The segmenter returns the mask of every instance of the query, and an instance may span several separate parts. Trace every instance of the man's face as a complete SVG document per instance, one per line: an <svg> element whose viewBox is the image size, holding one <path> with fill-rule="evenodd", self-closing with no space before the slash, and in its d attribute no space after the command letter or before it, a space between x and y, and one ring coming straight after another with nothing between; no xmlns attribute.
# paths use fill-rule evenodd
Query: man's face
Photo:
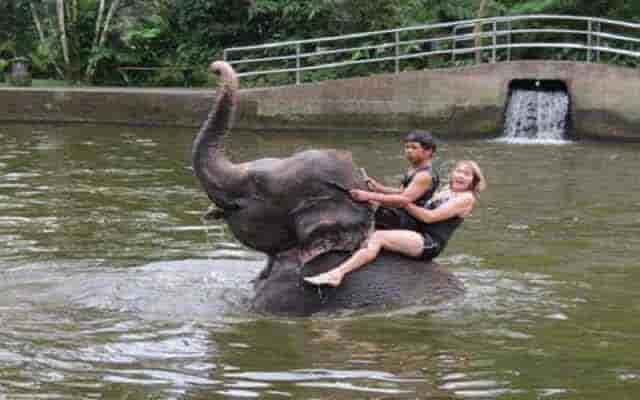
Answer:
<svg viewBox="0 0 640 400"><path fill-rule="evenodd" d="M428 158L431 154L431 149L426 149L418 142L414 142L410 141L405 143L405 148L404 146L405 155L406 159L412 164L419 163L423 161Z"/></svg>

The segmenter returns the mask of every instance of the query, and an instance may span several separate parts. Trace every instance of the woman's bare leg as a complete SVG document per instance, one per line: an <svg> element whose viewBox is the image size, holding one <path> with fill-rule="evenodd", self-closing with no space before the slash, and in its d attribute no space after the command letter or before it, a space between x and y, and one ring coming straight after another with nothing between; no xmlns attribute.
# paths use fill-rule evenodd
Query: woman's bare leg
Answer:
<svg viewBox="0 0 640 400"><path fill-rule="evenodd" d="M348 259L337 267L325 273L303 279L309 283L315 285L327 285L335 287L339 286L344 276L348 273L353 271L374 260L383 248L395 252L414 257L419 257L422 253L424 245L424 240L422 236L416 232L407 230L380 230L374 232L362 248L357 251Z"/></svg>

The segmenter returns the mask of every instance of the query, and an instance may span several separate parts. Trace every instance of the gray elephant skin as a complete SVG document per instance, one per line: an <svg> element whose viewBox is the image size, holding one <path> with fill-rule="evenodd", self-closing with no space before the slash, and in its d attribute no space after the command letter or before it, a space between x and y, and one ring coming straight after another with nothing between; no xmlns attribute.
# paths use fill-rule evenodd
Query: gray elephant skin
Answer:
<svg viewBox="0 0 640 400"><path fill-rule="evenodd" d="M326 271L337 265L362 244L373 228L374 209L368 204L353 201L347 191L352 188L364 188L364 182L357 176L350 153L336 150L311 150L297 153L287 158L268 158L237 164L230 161L224 151L224 136L230 131L238 101L238 80L235 72L229 64L219 61L211 65L212 71L219 75L219 86L214 105L193 142L192 151L193 171L214 206L205 218L224 220L240 243L268 255L268 263L255 281L255 296L251 305L254 311L267 313L304 316L318 312L361 307L371 305L407 305L459 294L462 290L458 281L449 273L440 269L436 264L384 252L371 264L348 275L338 288L317 288L303 283L302 277Z"/></svg>

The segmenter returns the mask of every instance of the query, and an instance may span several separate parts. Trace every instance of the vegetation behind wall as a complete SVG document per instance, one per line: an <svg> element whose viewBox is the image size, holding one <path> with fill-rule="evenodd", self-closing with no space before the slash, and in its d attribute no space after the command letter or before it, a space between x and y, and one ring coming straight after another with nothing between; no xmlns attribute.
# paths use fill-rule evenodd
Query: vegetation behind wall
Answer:
<svg viewBox="0 0 640 400"><path fill-rule="evenodd" d="M86 85L153 86L200 86L208 84L210 77L205 68L212 59L220 58L222 49L229 47L393 28L403 26L457 20L477 17L534 13L549 13L598 16L640 22L640 2L620 0L458 0L450 1L428 0L121 0L1 0L0 5L0 81L4 81L9 60L19 55L30 58L35 79L51 79ZM421 68L416 59L414 68Z"/></svg>

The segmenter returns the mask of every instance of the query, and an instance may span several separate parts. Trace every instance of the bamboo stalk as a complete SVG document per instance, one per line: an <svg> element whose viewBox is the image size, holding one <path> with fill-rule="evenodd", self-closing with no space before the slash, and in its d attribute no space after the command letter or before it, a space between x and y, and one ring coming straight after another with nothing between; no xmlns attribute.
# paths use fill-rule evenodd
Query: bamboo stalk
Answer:
<svg viewBox="0 0 640 400"><path fill-rule="evenodd" d="M69 21L73 22L72 17L72 15L69 2L66 2L65 5L64 9L65 11L65 15L68 17Z"/></svg>
<svg viewBox="0 0 640 400"><path fill-rule="evenodd" d="M95 27L95 31L90 54L94 55L97 50L98 45L101 32L102 21L104 17L105 4L105 0L100 0L98 10ZM91 80L95 71L95 62L91 57L85 72L85 78L88 82Z"/></svg>
<svg viewBox="0 0 640 400"><path fill-rule="evenodd" d="M48 46L42 25L39 16L38 11L33 1L29 0L29 4L34 22L40 41L43 46ZM47 57L53 66L60 78L64 79L64 73L57 63L48 48L47 53Z"/></svg>
<svg viewBox="0 0 640 400"><path fill-rule="evenodd" d="M38 15L37 10L32 0L30 0L29 3L31 10L32 16L41 42L43 43L45 42L45 38L41 23Z"/></svg>
<svg viewBox="0 0 640 400"><path fill-rule="evenodd" d="M482 23L476 23L474 27L473 35L475 36L474 41L474 47L479 48L482 44L482 40L481 36L483 28L482 27ZM476 19L484 18L486 9L486 0L481 0L479 7L477 12ZM476 60L476 65L482 62L481 54L481 50L476 50L475 54Z"/></svg>
<svg viewBox="0 0 640 400"><path fill-rule="evenodd" d="M65 13L65 4L64 0L57 0L56 5L57 3L57 9L58 21L60 33L60 40L63 52L64 61L67 67L68 67L70 63L68 47L66 32Z"/></svg>
<svg viewBox="0 0 640 400"><path fill-rule="evenodd" d="M110 22L121 0L114 0L109 7L103 26L96 24L96 36L94 39L95 44L92 52L103 45L106 39L106 35L108 34ZM85 75L86 80L91 80L95 72L96 66L96 61L91 61L87 67ZM100 8L103 10L104 8L104 0L101 0ZM101 12L100 15L104 15ZM98 36L98 31L100 33Z"/></svg>
<svg viewBox="0 0 640 400"><path fill-rule="evenodd" d="M97 46L100 34L100 30L104 13L105 4L105 0L100 0L98 12L95 29L95 34L92 47L92 51L94 51Z"/></svg>
<svg viewBox="0 0 640 400"><path fill-rule="evenodd" d="M111 20L120 2L120 0L114 0L111 4L103 27L99 43L99 46L102 46L106 38Z"/></svg>

